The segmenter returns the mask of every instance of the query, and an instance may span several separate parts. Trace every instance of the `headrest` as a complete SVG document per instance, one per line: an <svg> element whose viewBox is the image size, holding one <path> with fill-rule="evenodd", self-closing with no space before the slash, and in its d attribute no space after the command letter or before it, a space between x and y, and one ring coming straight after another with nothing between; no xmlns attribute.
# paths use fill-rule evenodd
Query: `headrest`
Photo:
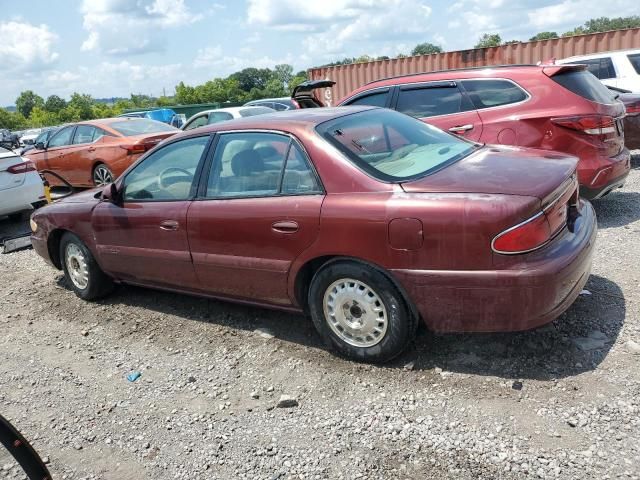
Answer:
<svg viewBox="0 0 640 480"><path fill-rule="evenodd" d="M231 161L231 167L232 171L235 176L246 176L255 173L264 171L265 167L264 162L261 156L253 150L243 150L234 155Z"/></svg>

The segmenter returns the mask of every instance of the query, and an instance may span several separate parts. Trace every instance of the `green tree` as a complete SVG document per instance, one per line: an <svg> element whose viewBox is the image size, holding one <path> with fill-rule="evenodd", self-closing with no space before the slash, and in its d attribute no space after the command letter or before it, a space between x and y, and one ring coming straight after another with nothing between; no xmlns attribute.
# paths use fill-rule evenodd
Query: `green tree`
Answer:
<svg viewBox="0 0 640 480"><path fill-rule="evenodd" d="M252 67L249 67L235 73L231 74L228 78L237 80L242 90L249 93L253 88L263 89L271 78L273 78L273 72L267 68L260 69Z"/></svg>
<svg viewBox="0 0 640 480"><path fill-rule="evenodd" d="M273 74L274 78L278 80L284 89L288 89L291 82L294 77L293 70L293 66L286 64L279 64L274 67Z"/></svg>
<svg viewBox="0 0 640 480"><path fill-rule="evenodd" d="M419 44L415 46L411 52L411 55L424 55L431 54L442 53L443 49L439 46L428 42L424 42Z"/></svg>
<svg viewBox="0 0 640 480"><path fill-rule="evenodd" d="M29 122L30 126L35 127L40 127L51 126L55 125L59 123L59 118L57 114L49 111L42 107L36 106L32 110L29 117Z"/></svg>
<svg viewBox="0 0 640 480"><path fill-rule="evenodd" d="M148 108L153 106L155 102L153 98L147 95L141 94L133 94L132 92L131 96L131 101L135 108Z"/></svg>
<svg viewBox="0 0 640 480"><path fill-rule="evenodd" d="M50 95L46 100L44 107L48 112L57 113L66 106L66 101L60 97L56 95Z"/></svg>
<svg viewBox="0 0 640 480"><path fill-rule="evenodd" d="M93 113L92 106L94 102L93 98L87 94L82 94L75 92L71 96L71 98L68 104L67 108L70 108L74 115L74 116L79 116L79 120L86 120L94 118Z"/></svg>
<svg viewBox="0 0 640 480"><path fill-rule="evenodd" d="M28 123L24 116L19 112L10 112L0 107L0 128L3 128L11 130L17 130L25 128L28 126Z"/></svg>
<svg viewBox="0 0 640 480"><path fill-rule="evenodd" d="M635 16L610 18L608 17L602 17L589 20L582 26L578 26L573 30L562 34L563 37L576 35L596 33L607 31L640 27L640 16L634 15Z"/></svg>
<svg viewBox="0 0 640 480"><path fill-rule="evenodd" d="M26 90L21 93L16 100L16 108L25 118L29 116L33 108L37 106L40 107L44 107L44 99L30 90Z"/></svg>
<svg viewBox="0 0 640 480"><path fill-rule="evenodd" d="M544 32L540 32L535 35L529 39L529 41L533 41L546 40L552 39L559 38L559 36L556 32L546 31Z"/></svg>
<svg viewBox="0 0 640 480"><path fill-rule="evenodd" d="M496 47L502 45L502 40L499 34L488 34L484 33L479 39L478 43L473 48L479 48Z"/></svg>
<svg viewBox="0 0 640 480"><path fill-rule="evenodd" d="M159 107L167 107L175 104L176 102L175 98L173 97L162 96L158 98L157 98L155 102L155 105Z"/></svg>
<svg viewBox="0 0 640 480"><path fill-rule="evenodd" d="M196 93L195 88L191 86L186 85L181 81L175 88L176 92L175 97L177 102L180 104L186 105L199 103Z"/></svg>
<svg viewBox="0 0 640 480"><path fill-rule="evenodd" d="M522 42L519 40L509 40L511 41L506 41L501 44L503 45L518 44Z"/></svg>

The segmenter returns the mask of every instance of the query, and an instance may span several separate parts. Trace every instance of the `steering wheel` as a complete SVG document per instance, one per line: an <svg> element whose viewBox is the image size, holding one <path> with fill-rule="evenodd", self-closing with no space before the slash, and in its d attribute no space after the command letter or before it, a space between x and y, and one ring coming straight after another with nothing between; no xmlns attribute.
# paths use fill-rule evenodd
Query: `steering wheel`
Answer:
<svg viewBox="0 0 640 480"><path fill-rule="evenodd" d="M166 189L171 183L167 184L167 178L171 173L175 172L191 178L193 177L193 174L185 169L177 167L169 167L161 172L158 176L158 183L161 188Z"/></svg>

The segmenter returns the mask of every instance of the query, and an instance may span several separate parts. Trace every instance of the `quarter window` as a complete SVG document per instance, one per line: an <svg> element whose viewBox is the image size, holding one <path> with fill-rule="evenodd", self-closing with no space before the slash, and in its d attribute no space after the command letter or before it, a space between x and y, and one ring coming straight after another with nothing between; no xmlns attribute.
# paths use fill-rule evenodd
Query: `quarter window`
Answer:
<svg viewBox="0 0 640 480"><path fill-rule="evenodd" d="M70 126L62 129L55 134L49 141L47 146L48 148L57 147L68 145L71 143L71 139L74 127Z"/></svg>
<svg viewBox="0 0 640 480"><path fill-rule="evenodd" d="M226 112L211 112L208 116L208 121L206 117L202 117L207 121L204 123L212 124L228 120L233 119L233 117L230 113ZM195 128L202 125L194 126L192 124L188 129ZM197 119L195 123L200 119Z"/></svg>
<svg viewBox="0 0 640 480"><path fill-rule="evenodd" d="M396 110L414 117L419 118L451 114L472 110L474 108L469 101L460 91L456 86L444 86L442 87L419 87L400 90L397 103Z"/></svg>
<svg viewBox="0 0 640 480"><path fill-rule="evenodd" d="M348 102L348 105L365 105L383 107L386 105L389 92L388 91L384 91L362 96L361 96L352 101Z"/></svg>
<svg viewBox="0 0 640 480"><path fill-rule="evenodd" d="M506 80L464 80L461 83L468 94L476 109L480 109L516 103L523 101L527 99L527 95L518 85Z"/></svg>
<svg viewBox="0 0 640 480"><path fill-rule="evenodd" d="M204 136L182 140L170 144L156 151L146 158L129 173L125 180L125 190L124 197L125 201L174 200L187 200L191 195L196 171L210 136Z"/></svg>

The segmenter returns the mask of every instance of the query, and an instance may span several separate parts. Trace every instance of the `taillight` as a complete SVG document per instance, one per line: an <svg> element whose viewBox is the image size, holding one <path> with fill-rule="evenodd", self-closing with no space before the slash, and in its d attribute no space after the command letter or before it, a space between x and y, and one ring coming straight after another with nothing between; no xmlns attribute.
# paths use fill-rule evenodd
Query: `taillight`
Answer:
<svg viewBox="0 0 640 480"><path fill-rule="evenodd" d="M23 174L32 171L36 171L35 165L30 161L24 161L20 163L9 167L8 167L6 171L11 174Z"/></svg>
<svg viewBox="0 0 640 480"><path fill-rule="evenodd" d="M613 117L604 115L587 115L583 116L579 116L554 118L550 119L554 124L593 135L599 135L617 132L616 131L615 124L615 120Z"/></svg>
<svg viewBox="0 0 640 480"><path fill-rule="evenodd" d="M131 145L121 145L120 147L126 150L127 151L127 155L131 155L144 153L147 149L147 146L144 144L133 144Z"/></svg>
<svg viewBox="0 0 640 480"><path fill-rule="evenodd" d="M492 242L492 248L496 253L509 254L525 253L539 248L548 242L551 237L551 228L544 212L541 212L522 223L515 226L503 232L494 238Z"/></svg>
<svg viewBox="0 0 640 480"><path fill-rule="evenodd" d="M626 114L628 115L632 115L639 114L640 112L640 100L633 103L631 103L625 104Z"/></svg>
<svg viewBox="0 0 640 480"><path fill-rule="evenodd" d="M538 249L546 244L568 224L570 208L576 214L578 214L579 202L579 187L576 175L574 175L561 186L554 200L547 204L542 211L525 221L498 234L492 241L492 248L494 252L504 254L516 254L529 252Z"/></svg>

